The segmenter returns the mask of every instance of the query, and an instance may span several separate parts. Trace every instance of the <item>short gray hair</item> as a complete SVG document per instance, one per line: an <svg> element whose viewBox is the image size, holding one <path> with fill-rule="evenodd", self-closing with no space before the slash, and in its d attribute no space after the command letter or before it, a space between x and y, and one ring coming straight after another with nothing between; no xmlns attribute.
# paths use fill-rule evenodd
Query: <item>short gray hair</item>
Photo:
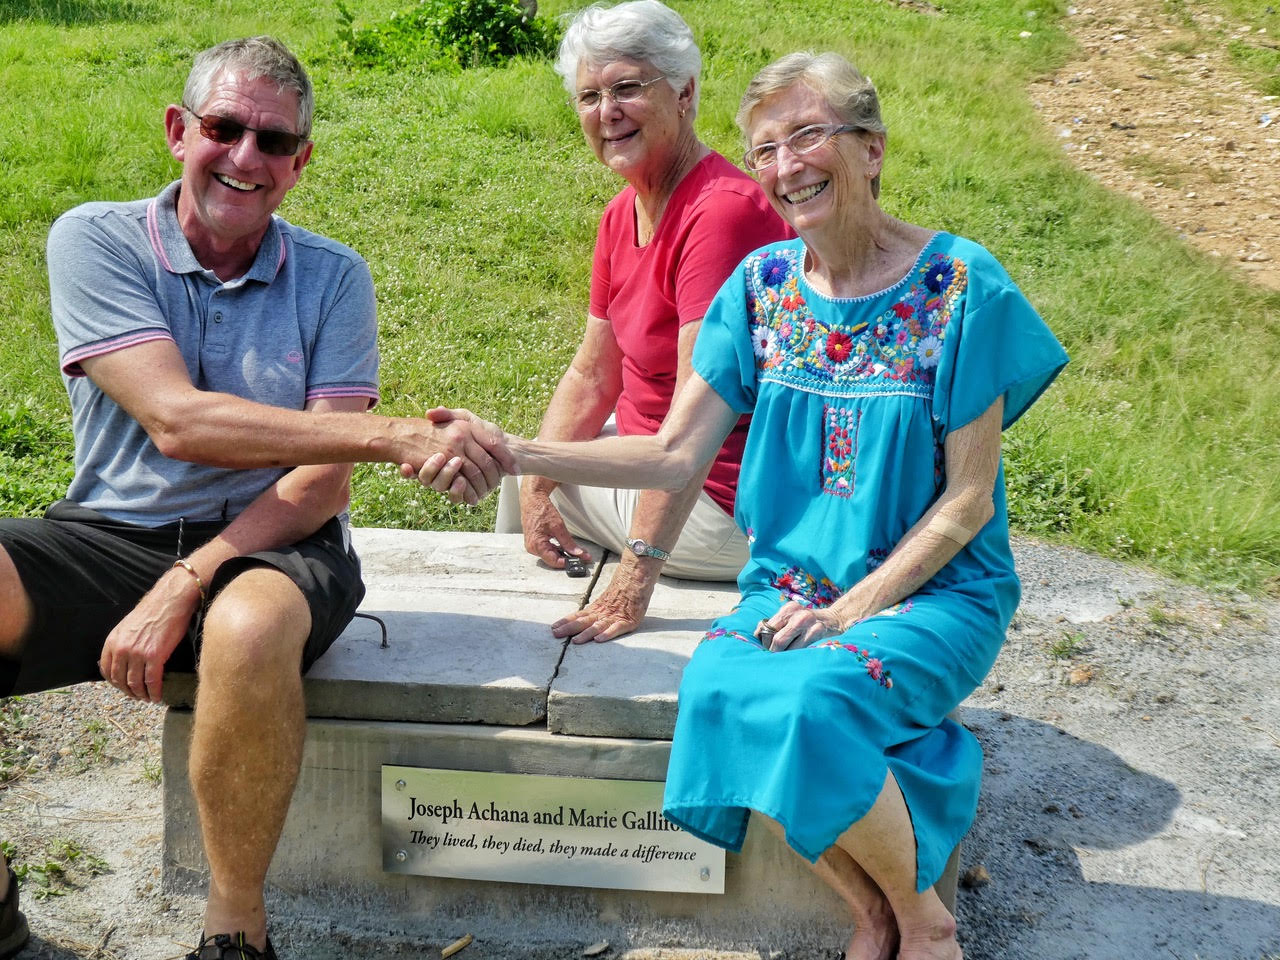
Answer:
<svg viewBox="0 0 1280 960"><path fill-rule="evenodd" d="M239 71L245 73L249 81L265 77L275 83L280 91L293 90L298 98L297 133L305 139L310 137L314 100L312 84L303 66L282 42L268 36L257 36L226 41L203 51L196 56L184 88L183 102L188 111L202 110L211 95L214 82L224 72Z"/></svg>
<svg viewBox="0 0 1280 960"><path fill-rule="evenodd" d="M570 94L576 93L576 78L580 62L601 66L618 59L631 59L652 64L678 93L693 79L694 89L690 110L696 118L700 88L701 55L689 26L677 13L658 0L629 0L612 7L597 3L581 11L573 18L561 42L555 68Z"/></svg>
<svg viewBox="0 0 1280 960"><path fill-rule="evenodd" d="M847 59L836 53L797 52L785 56L761 69L750 82L742 98L735 120L745 136L749 134L750 115L762 101L801 81L824 97L841 121L871 132L885 134L887 129L882 120L877 92L871 80L863 76Z"/></svg>
<svg viewBox="0 0 1280 960"><path fill-rule="evenodd" d="M751 114L763 101L790 88L797 83L803 83L822 96L841 121L866 131L882 135L887 134L887 128L882 120L878 96L873 83L842 55L834 52L815 53L805 50L787 55L762 68L752 79L743 95L735 120L745 137L749 140ZM871 182L873 196L878 197L880 189L880 175Z"/></svg>

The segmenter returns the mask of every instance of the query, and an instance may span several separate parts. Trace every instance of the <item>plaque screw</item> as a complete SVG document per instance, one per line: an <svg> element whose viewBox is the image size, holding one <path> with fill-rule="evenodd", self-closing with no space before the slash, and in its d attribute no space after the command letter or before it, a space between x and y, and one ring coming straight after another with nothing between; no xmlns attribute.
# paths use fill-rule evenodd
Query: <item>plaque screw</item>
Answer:
<svg viewBox="0 0 1280 960"><path fill-rule="evenodd" d="M407 786L406 781L402 779L398 779L395 784L395 788L399 791L403 791Z"/></svg>
<svg viewBox="0 0 1280 960"><path fill-rule="evenodd" d="M407 852L402 849L396 852L395 857L396 861L400 863L406 862L408 858Z"/></svg>
<svg viewBox="0 0 1280 960"><path fill-rule="evenodd" d="M703 881L708 881L710 878L710 871L708 867L702 867L700 870L700 879Z"/></svg>

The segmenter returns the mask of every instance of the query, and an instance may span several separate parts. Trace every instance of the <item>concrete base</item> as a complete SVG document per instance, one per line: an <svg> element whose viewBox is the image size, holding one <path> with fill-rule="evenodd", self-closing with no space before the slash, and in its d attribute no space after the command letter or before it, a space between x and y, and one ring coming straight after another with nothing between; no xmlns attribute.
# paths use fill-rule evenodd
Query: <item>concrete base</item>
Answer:
<svg viewBox="0 0 1280 960"><path fill-rule="evenodd" d="M741 855L728 855L725 895L699 895L538 886L396 875L382 872L380 773L381 764L618 779L663 780L670 744L663 741L613 738L561 737L539 729L314 719L309 722L302 770L283 836L272 865L268 883L289 895L333 899L384 918L389 928L439 941L457 930L460 919L477 938L494 943L541 942L585 942L621 938L649 942L727 948L767 944L794 946L837 946L849 933L844 906L783 843L754 821ZM165 776L165 882L182 888L203 883L206 873L194 803L185 776ZM181 771L186 762L193 717L188 711L170 710L164 724L165 773Z"/></svg>
<svg viewBox="0 0 1280 960"><path fill-rule="evenodd" d="M568 645L551 637L547 624L587 600L576 594L586 582L536 565L516 536L357 530L353 532L369 591L361 610L378 615L390 625L390 648L380 648L373 625L357 620L305 678L309 724L303 765L268 883L281 895L322 911L327 904L424 940L449 939L460 926L488 944L516 944L618 942L721 948L837 948L849 935L846 907L786 845L754 818L741 855L728 855L724 895L672 894L416 877L382 871L381 765L654 781L664 780L681 671L712 618L730 608L738 595L732 585L663 581L640 631L609 644ZM203 884L207 876L195 807L186 776L194 683L167 679L164 742L164 878L175 888ZM957 856L953 855L938 892L954 911Z"/></svg>

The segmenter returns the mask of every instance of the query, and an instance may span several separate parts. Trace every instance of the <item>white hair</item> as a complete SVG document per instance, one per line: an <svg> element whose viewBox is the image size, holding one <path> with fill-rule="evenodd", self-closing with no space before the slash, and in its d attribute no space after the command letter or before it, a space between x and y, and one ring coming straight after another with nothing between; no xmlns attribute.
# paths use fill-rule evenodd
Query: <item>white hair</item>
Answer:
<svg viewBox="0 0 1280 960"><path fill-rule="evenodd" d="M698 80L702 64L701 55L689 26L677 13L658 0L629 0L611 7L596 3L579 12L567 28L559 48L555 69L570 94L576 94L577 71L582 62L600 67L619 58L646 62L655 67L676 92L681 92L692 79L694 87L690 109L696 118L700 90Z"/></svg>

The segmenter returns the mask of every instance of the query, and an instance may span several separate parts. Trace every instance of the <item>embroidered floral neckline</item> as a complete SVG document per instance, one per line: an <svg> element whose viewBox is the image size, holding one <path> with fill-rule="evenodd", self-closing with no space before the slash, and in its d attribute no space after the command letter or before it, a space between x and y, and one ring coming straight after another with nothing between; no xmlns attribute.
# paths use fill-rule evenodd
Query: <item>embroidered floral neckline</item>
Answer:
<svg viewBox="0 0 1280 960"><path fill-rule="evenodd" d="M890 285L872 293L855 297L838 297L827 294L816 288L808 278L808 249L803 240L799 240L800 268L797 273L801 287L823 301L831 303L854 303L871 301L890 294L910 281L920 268L930 250L945 233L935 230L922 247L910 266L899 279Z"/></svg>

